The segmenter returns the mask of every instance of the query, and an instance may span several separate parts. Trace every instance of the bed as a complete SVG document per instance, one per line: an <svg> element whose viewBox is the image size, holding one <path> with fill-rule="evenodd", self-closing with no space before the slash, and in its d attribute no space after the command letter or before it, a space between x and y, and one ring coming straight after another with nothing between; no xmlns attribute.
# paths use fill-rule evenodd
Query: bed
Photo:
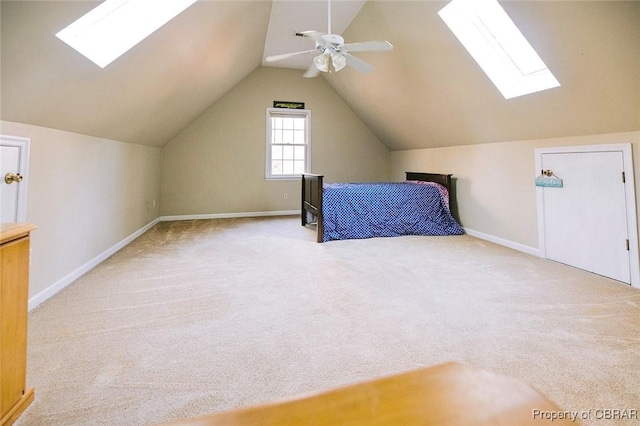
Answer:
<svg viewBox="0 0 640 426"><path fill-rule="evenodd" d="M451 174L443 174L406 172L406 182L338 183L324 184L322 174L302 174L302 203L301 208L302 226L317 225L317 242L347 239L360 239L378 237L389 237L407 235L460 235L465 232L453 217L449 208L449 195L451 191Z"/></svg>

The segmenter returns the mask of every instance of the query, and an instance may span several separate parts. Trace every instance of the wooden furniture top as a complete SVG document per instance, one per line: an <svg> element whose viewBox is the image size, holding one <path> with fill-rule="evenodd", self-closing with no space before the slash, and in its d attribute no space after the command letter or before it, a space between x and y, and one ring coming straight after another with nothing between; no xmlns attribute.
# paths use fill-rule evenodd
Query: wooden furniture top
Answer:
<svg viewBox="0 0 640 426"><path fill-rule="evenodd" d="M26 223L0 223L0 243L4 243L18 238L29 233L36 228L34 225Z"/></svg>
<svg viewBox="0 0 640 426"><path fill-rule="evenodd" d="M534 425L549 424L560 425L579 424L568 419L547 419L543 413L562 413L563 411L537 391L522 381L456 363L449 363L374 380L304 397L185 420L170 424L177 426L196 426L285 425L462 425L468 426L487 425Z"/></svg>

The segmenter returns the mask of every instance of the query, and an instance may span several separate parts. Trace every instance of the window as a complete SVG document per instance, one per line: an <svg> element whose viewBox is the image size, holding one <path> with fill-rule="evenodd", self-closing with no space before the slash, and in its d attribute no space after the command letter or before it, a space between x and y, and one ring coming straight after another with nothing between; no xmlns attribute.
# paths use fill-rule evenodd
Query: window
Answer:
<svg viewBox="0 0 640 426"><path fill-rule="evenodd" d="M561 86L539 56L496 0L453 0L440 11L439 15L507 100L511 98Z"/></svg>
<svg viewBox="0 0 640 426"><path fill-rule="evenodd" d="M288 110L268 108L267 113L266 179L287 179L298 178L301 174L310 171L310 128L311 110Z"/></svg>
<svg viewBox="0 0 640 426"><path fill-rule="evenodd" d="M107 0L56 34L56 36L99 66L103 68L137 44L198 0L174 0L168 1L146 0Z"/></svg>

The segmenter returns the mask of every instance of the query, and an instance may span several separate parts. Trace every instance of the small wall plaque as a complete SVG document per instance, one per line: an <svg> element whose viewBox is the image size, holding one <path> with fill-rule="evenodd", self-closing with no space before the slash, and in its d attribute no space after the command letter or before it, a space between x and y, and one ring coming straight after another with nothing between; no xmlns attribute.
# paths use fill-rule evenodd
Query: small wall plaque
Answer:
<svg viewBox="0 0 640 426"><path fill-rule="evenodd" d="M541 170L541 174L535 179L535 185L538 187L542 187L563 188L563 181L554 174L553 170Z"/></svg>
<svg viewBox="0 0 640 426"><path fill-rule="evenodd" d="M544 187L561 188L563 187L563 183L562 179L560 179L554 176L549 177L547 176L540 176L535 179L535 185L538 187Z"/></svg>
<svg viewBox="0 0 640 426"><path fill-rule="evenodd" d="M303 102L281 101L273 101L273 107L275 108L296 109L305 109L305 105Z"/></svg>

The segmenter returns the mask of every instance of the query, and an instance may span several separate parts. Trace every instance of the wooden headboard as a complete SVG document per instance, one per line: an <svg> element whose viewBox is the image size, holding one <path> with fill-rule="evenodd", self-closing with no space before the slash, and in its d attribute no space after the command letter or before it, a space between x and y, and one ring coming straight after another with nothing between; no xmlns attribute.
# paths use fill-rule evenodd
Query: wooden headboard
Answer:
<svg viewBox="0 0 640 426"><path fill-rule="evenodd" d="M443 186L451 193L451 186L452 181L451 178L452 174L436 174L432 173L410 172L406 172L406 180L413 180L430 182L434 182L439 184Z"/></svg>

